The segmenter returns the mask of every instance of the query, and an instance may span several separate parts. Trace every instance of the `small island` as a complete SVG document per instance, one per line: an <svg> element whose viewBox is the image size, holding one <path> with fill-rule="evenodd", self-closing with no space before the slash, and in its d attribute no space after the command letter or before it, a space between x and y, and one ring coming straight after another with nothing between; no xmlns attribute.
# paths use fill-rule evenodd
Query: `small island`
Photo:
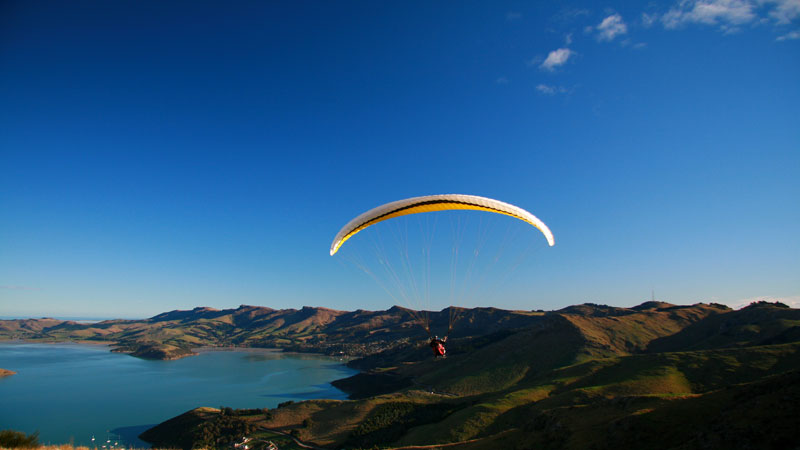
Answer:
<svg viewBox="0 0 800 450"><path fill-rule="evenodd" d="M119 345L111 350L112 352L125 353L144 359L159 360L176 360L184 357L196 355L197 353L188 348L172 345L160 343L138 343L136 344L129 344Z"/></svg>
<svg viewBox="0 0 800 450"><path fill-rule="evenodd" d="M14 375L16 374L16 372L4 369L0 369L0 377L4 377Z"/></svg>

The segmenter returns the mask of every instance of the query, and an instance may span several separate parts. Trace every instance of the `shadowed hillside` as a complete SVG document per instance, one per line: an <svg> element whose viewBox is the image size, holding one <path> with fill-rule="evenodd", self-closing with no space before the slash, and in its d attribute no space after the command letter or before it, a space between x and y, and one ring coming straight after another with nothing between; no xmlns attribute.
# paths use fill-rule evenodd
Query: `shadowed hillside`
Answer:
<svg viewBox="0 0 800 450"><path fill-rule="evenodd" d="M547 313L509 312L488 309L471 310L471 326L451 335L447 360L432 360L424 341L414 339L350 362L363 373L335 383L360 399L347 401L317 400L286 404L265 414L242 415L254 434L284 432L324 448L381 448L452 443L464 449L568 448L591 449L639 447L654 448L785 448L788 442L800 442L795 422L800 410L797 383L800 372L800 340L794 338L798 311L775 304L758 304L736 311L720 305L680 306L650 302L631 309L588 304ZM481 327L481 320L501 318L502 325ZM384 334L404 331L402 321L397 332L383 320ZM186 436L164 424L159 432ZM353 328L355 312L339 330ZM370 317L392 317L391 310ZM180 445L166 440L163 445Z"/></svg>
<svg viewBox="0 0 800 450"><path fill-rule="evenodd" d="M292 351L324 353L331 355L364 356L427 339L426 334L415 318L421 314L397 306L385 311L340 311L317 307L304 307L300 309L275 310L270 308L244 305L236 309L220 310L199 307L189 311L172 311L143 320L112 320L88 324L50 319L8 320L0 322L0 339L20 339L50 341L68 341L113 342L118 350L144 357L169 359L191 355L191 348L206 346L218 347L227 346L278 348ZM535 313L508 311L492 308L478 308L470 310L462 310L462 317L454 336L480 336L506 329L513 329L530 325L537 318ZM451 311L447 309L440 312L426 312L434 330L446 330Z"/></svg>
<svg viewBox="0 0 800 450"><path fill-rule="evenodd" d="M761 302L727 314L708 316L673 334L655 340L650 343L647 350L651 352L749 346L791 342L800 340L800 310L790 308L784 305Z"/></svg>

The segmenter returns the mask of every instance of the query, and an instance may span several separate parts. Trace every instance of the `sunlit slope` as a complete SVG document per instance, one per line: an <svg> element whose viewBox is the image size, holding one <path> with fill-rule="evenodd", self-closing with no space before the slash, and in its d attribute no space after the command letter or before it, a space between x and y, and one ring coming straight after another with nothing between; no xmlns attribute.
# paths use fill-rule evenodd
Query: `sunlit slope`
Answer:
<svg viewBox="0 0 800 450"><path fill-rule="evenodd" d="M790 400L796 395L781 376L800 370L800 342L792 338L797 311L777 304L759 304L737 311L718 305L679 306L649 302L632 309L586 304L548 313L469 310L468 326L451 336L447 360L432 360L424 341L413 340L353 362L353 366L365 371L354 379L363 396L371 389L390 393L346 402L317 400L286 405L271 411L271 417L250 418L258 428L293 432L302 439L332 448L364 448L463 442L462 448L529 448L606 448L633 445L628 430L671 434L669 445L654 438L647 448L694 448L698 438L727 443L736 435L751 447L757 434L741 437L746 421L773 420L777 427L798 415L798 402L779 407L771 402L783 395ZM363 329L363 318L381 322L380 333L401 333L392 327L392 310L383 312L354 312L337 329ZM693 348L691 340L677 340L687 330L703 330L708 348ZM654 343L672 342L672 351L653 351ZM672 413L698 416L694 422L669 418ZM730 335L727 330L741 327L762 332ZM722 435L706 435L703 426L718 426ZM776 442L786 439L786 430L778 429L772 439ZM712 415L732 416L733 423L714 421ZM747 408L734 404L742 395Z"/></svg>
<svg viewBox="0 0 800 450"><path fill-rule="evenodd" d="M709 316L673 334L651 341L647 347L648 352L737 347L792 342L800 340L800 310L770 303L755 303L745 308L720 315Z"/></svg>
<svg viewBox="0 0 800 450"><path fill-rule="evenodd" d="M466 397L452 396L411 389L402 394L387 395L353 402L305 402L284 407L274 411L275 419L266 425L287 430L298 429L303 438L321 444L347 447L359 442L392 446L455 442L477 439L488 443L511 439L518 445L533 439L548 448L588 448L601 444L610 438L626 440L620 424L636 423L643 427L660 426L665 433L673 426L685 426L684 421L671 422L666 411L699 408L709 414L725 414L736 395L716 395L749 383L758 383L780 373L795 373L800 365L800 342L770 346L668 353L658 355L642 354L589 360L543 373L501 391ZM784 420L788 409L798 413L796 405L784 405L779 420ZM365 423L370 425L365 432L353 437ZM638 417L648 414L656 424ZM691 426L689 430L698 433L703 427ZM306 429L302 424L307 418L312 425ZM767 417L776 412L764 410ZM778 388L767 383L769 389ZM389 441L378 441L381 436Z"/></svg>
<svg viewBox="0 0 800 450"><path fill-rule="evenodd" d="M524 405L556 408L578 405L598 399L607 399L625 396L661 396L672 397L707 392L737 383L751 382L774 373L800 368L800 347L797 343L767 346L752 346L744 348L650 354L626 354L620 351L618 356L604 357L600 354L586 356L597 350L597 340L585 339L581 340L573 334L558 345L547 339L537 340L534 335L523 332L475 355L491 364L510 358L508 353L501 355L503 344L518 348L510 354L524 355L514 363L505 365L507 377L491 377L498 372L492 368L482 369L473 367L467 371L464 363L455 364L448 370L436 370L420 379L445 379L442 385L450 387L472 386L474 392L485 386L487 380L493 380L498 392L480 395L481 402L454 414L439 425L408 434L410 438L417 435L437 438L442 441L471 439L488 429L498 432L512 426L520 417L513 416L494 425L495 418ZM554 354L574 357L575 364L557 366L558 358L547 357ZM617 325L603 331L600 336L612 335L619 337L622 331ZM582 333L580 337L593 336L597 339L600 328L596 326L591 328L592 333ZM558 367L548 370L541 369L548 362ZM768 327L770 323L781 318L771 318L761 324ZM752 318L756 322L762 314L755 314ZM635 319L634 323L641 321L641 316ZM529 349L529 354L518 349ZM533 355L542 355L537 360Z"/></svg>
<svg viewBox="0 0 800 450"><path fill-rule="evenodd" d="M731 310L722 306L700 304L692 306L643 309L613 308L600 305L582 305L531 317L531 324L522 328L511 328L481 337L453 338L449 346L449 357L446 362L426 360L406 368L403 363L408 361L408 351L398 354L394 361L386 355L379 355L371 359L385 366L397 366L399 374L415 377L419 385L430 386L436 390L461 395L471 395L504 389L553 369L592 359L626 355L642 351L653 341L673 334L699 321Z"/></svg>
<svg viewBox="0 0 800 450"><path fill-rule="evenodd" d="M143 320L112 320L89 324L48 319L0 321L0 339L67 340L112 342L129 351L140 346L153 347L159 345L171 346L187 350L201 346L222 346L267 347L341 355L363 356L425 340L428 336L415 320L422 313L396 307L383 311L339 311L318 307L278 310L262 307L244 305L236 309L220 310L199 307L189 311L172 311ZM536 314L522 311L508 311L491 308L478 308L469 310L458 310L463 317L454 335L479 336L505 329L523 327L530 324ZM425 312L436 329L446 330L451 311L447 309L439 312Z"/></svg>
<svg viewBox="0 0 800 450"><path fill-rule="evenodd" d="M633 308L620 308L588 304L568 307L556 312L578 327L594 349L601 352L610 352L614 354L626 354L639 352L647 348L655 340L671 336L692 325L720 314L733 312L729 307L716 304L697 304L689 306L679 306L653 302L649 302Z"/></svg>
<svg viewBox="0 0 800 450"><path fill-rule="evenodd" d="M241 419L260 430L277 429L330 448L364 448L463 442L460 448L618 448L648 444L646 448L687 448L724 446L737 441L752 446L763 441L778 449L798 431L787 425L800 414L795 384L800 364L799 311L779 304L755 304L737 311L713 303L682 306L649 301L632 309L586 304L551 312L507 311L492 308L458 309L459 321L448 342L448 359L432 360L426 334L414 323L414 314L397 306L385 311L338 311L322 308L282 310L251 306L227 310L203 308L165 313L143 321L118 320L89 324L51 320L0 321L0 337L110 341L137 354L164 359L181 356L189 348L204 345L241 345L335 352L346 351L366 356L350 363L363 373L338 385L359 390L361 400L343 401L319 400L289 404L275 410L246 415ZM212 410L202 410L159 428L164 445L191 446L195 435L183 428L210 429L238 421ZM447 326L451 311L428 312L434 328ZM650 435L669 435L669 439L658 439ZM747 429L754 422L759 429Z"/></svg>

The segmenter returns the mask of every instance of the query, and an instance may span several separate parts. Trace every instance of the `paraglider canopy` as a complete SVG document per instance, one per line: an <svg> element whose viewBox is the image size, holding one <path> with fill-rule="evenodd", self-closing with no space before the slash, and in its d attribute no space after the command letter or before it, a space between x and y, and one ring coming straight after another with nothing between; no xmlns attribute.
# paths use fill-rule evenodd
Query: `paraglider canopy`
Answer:
<svg viewBox="0 0 800 450"><path fill-rule="evenodd" d="M334 256L351 237L364 230L364 239L357 239L343 251L343 259L371 277L399 304L404 304L417 323L431 335L428 312L431 308L430 298L441 299L446 298L445 286L449 285L450 300L448 334L460 317L462 309L452 307L479 298L486 302L501 291L493 288L507 279L531 252L544 244L537 233L527 233L532 225L543 234L548 246L554 246L554 237L549 228L533 214L517 206L497 200L479 196L458 194L443 194L409 198L384 204L358 215L339 230L330 246L330 255ZM448 220L451 228L444 227L438 236L436 223L442 216ZM435 353L444 356L444 340L433 339L442 347L433 347ZM493 226L502 223L506 233L497 232ZM408 226L412 219L420 227ZM386 225L371 227L389 219ZM427 212L449 212L437 214L419 214ZM381 235L381 229L389 231L385 237ZM473 211L494 213L469 214ZM471 216L478 220L470 223Z"/></svg>
<svg viewBox="0 0 800 450"><path fill-rule="evenodd" d="M357 233L370 226L385 220L406 215L428 212L451 210L476 210L504 214L526 222L540 230L547 240L549 246L554 246L554 237L549 228L540 220L528 211L513 205L493 199L478 196L458 194L445 194L416 197L385 204L370 210L354 218L339 231L331 244L330 255L333 256L346 241Z"/></svg>

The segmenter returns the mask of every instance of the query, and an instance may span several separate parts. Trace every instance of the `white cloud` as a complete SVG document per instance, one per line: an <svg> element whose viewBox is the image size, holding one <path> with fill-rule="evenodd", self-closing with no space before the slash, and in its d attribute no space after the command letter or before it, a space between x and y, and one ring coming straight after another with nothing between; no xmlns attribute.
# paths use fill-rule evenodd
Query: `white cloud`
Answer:
<svg viewBox="0 0 800 450"><path fill-rule="evenodd" d="M626 34L627 32L627 26L619 14L613 14L613 15L606 17L600 24L595 27L598 33L597 39L601 41L612 41L616 36Z"/></svg>
<svg viewBox="0 0 800 450"><path fill-rule="evenodd" d="M761 3L766 4L770 4L774 6L769 12L769 16L775 20L777 24L784 25L791 23L796 18L800 17L800 0L760 0Z"/></svg>
<svg viewBox="0 0 800 450"><path fill-rule="evenodd" d="M498 77L495 81L496 84L508 84L509 82L509 81L506 77L502 76L500 77Z"/></svg>
<svg viewBox="0 0 800 450"><path fill-rule="evenodd" d="M565 45L569 46L572 42L572 33L570 33L565 36Z"/></svg>
<svg viewBox="0 0 800 450"><path fill-rule="evenodd" d="M756 6L752 0L683 0L676 6L671 9L660 18L666 29L674 29L688 23L700 23L710 25L719 25L723 30L754 21L757 16L755 11Z"/></svg>
<svg viewBox="0 0 800 450"><path fill-rule="evenodd" d="M562 86L553 86L544 84L540 84L535 87L539 92L546 95L550 95L563 94L569 92L566 88Z"/></svg>
<svg viewBox="0 0 800 450"><path fill-rule="evenodd" d="M793 308L800 308L800 296L779 297L767 296L759 296L755 297L747 298L724 303L735 309L739 309L747 306L754 302L764 301L772 303L779 302L787 305Z"/></svg>
<svg viewBox="0 0 800 450"><path fill-rule="evenodd" d="M536 88L539 92L549 95L554 95L556 92L556 88L553 86L551 86L543 84L540 84L536 86Z"/></svg>
<svg viewBox="0 0 800 450"><path fill-rule="evenodd" d="M642 13L642 17L641 19L642 25L646 28L648 28L652 26L658 19L658 14L653 13L655 14Z"/></svg>
<svg viewBox="0 0 800 450"><path fill-rule="evenodd" d="M545 60L541 63L540 68L546 70L550 71L554 71L558 67L566 63L570 57L576 53L567 48L559 48L561 49L554 50L550 52Z"/></svg>
<svg viewBox="0 0 800 450"><path fill-rule="evenodd" d="M793 40L800 39L800 31L796 30L783 35L775 39L778 41Z"/></svg>
<svg viewBox="0 0 800 450"><path fill-rule="evenodd" d="M776 25L788 25L800 17L800 0L680 0L676 5L660 16L661 21L666 29L675 29L690 23L696 23L717 26L724 32L736 32L738 27L745 24L765 24L771 21ZM642 25L649 26L654 21L655 15L642 14Z"/></svg>

